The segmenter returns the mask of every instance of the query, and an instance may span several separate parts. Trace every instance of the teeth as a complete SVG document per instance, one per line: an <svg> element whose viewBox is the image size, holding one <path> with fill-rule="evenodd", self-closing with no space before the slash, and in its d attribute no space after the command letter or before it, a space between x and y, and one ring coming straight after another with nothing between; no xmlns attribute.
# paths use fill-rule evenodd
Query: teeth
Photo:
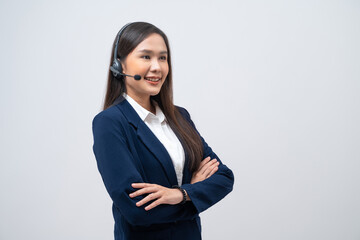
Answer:
<svg viewBox="0 0 360 240"><path fill-rule="evenodd" d="M156 82L160 80L160 78L144 78L147 80L151 81Z"/></svg>

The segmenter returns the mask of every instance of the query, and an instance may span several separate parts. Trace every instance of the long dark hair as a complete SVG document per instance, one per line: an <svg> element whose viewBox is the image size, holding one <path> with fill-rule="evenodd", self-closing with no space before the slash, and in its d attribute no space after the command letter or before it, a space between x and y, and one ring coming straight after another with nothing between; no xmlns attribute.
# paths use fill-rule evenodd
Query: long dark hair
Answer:
<svg viewBox="0 0 360 240"><path fill-rule="evenodd" d="M154 96L150 96L150 100L156 101L163 112L171 128L178 137L184 148L185 153L189 160L188 168L192 172L197 170L203 157L203 146L199 135L186 119L181 115L178 109L174 106L173 101L172 75L171 58L169 43L166 35L158 28L150 23L142 22L134 22L127 26L120 36L117 55L120 56L120 60L124 61L128 54L134 50L139 43L140 43L152 33L156 33L162 36L166 45L168 53L168 59L169 71L167 77L158 94ZM126 87L124 77L117 79L113 76L111 71L109 70L108 74L107 89L103 108L104 110L111 106L118 97L124 92L126 93ZM110 68L113 61L114 50L116 42L116 37L111 52Z"/></svg>

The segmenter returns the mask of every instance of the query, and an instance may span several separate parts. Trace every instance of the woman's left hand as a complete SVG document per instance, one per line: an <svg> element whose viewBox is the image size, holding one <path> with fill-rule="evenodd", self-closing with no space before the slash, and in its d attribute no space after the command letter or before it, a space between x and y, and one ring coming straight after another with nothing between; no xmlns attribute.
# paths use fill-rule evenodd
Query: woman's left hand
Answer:
<svg viewBox="0 0 360 240"><path fill-rule="evenodd" d="M131 186L134 188L138 188L140 189L128 195L132 198L145 194L148 194L145 198L135 204L139 207L149 202L150 201L154 200L152 203L145 207L145 210L150 210L155 207L161 204L167 204L174 205L180 203L183 199L183 195L181 191L179 189L167 188L157 184L141 183L133 183Z"/></svg>

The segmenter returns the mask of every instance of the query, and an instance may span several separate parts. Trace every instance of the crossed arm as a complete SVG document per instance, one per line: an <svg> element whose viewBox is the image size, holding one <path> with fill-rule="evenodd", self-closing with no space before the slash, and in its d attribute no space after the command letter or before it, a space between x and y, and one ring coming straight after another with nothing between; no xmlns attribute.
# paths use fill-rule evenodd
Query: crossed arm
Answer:
<svg viewBox="0 0 360 240"><path fill-rule="evenodd" d="M174 205L182 201L183 197L181 191L150 183L144 183L142 176L137 172L134 160L126 141L124 137L124 131L121 126L121 120L116 113L108 112L105 114L101 114L95 117L93 121L93 125L94 143L93 148L96 158L99 170L103 179L106 188L115 206L127 220L130 224L137 225L146 225L150 224L170 222L174 220L183 220L192 219L198 214L219 201L232 190L234 179L232 171L224 165L218 157L199 134L204 146L204 159L198 170L192 176L191 182L180 186L188 193L188 201L192 201L182 205ZM186 116L195 129L196 129L187 111L183 109ZM144 207L147 203L151 203L148 206ZM134 192L134 188L139 189Z"/></svg>
<svg viewBox="0 0 360 240"><path fill-rule="evenodd" d="M168 188L157 184L143 183L132 183L132 188L140 189L128 195L132 198L146 194L148 194L146 197L136 203L136 206L140 207L149 202L153 201L152 203L145 207L145 210L150 210L161 204L167 204L174 205L179 203L183 200L183 196L182 192L178 189ZM202 181L208 178L214 174L218 169L219 162L215 159L211 159L210 157L206 157L201 163L198 170L192 174L191 184ZM191 201L190 197L186 194L187 201Z"/></svg>

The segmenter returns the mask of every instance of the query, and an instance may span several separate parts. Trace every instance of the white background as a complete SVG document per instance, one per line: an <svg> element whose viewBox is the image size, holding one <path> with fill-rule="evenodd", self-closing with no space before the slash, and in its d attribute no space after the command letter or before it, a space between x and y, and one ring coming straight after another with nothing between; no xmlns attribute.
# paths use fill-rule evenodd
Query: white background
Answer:
<svg viewBox="0 0 360 240"><path fill-rule="evenodd" d="M91 128L92 119L102 108L112 43L118 30L126 23L134 21L147 21L156 25L168 35L173 56L175 104L188 109L199 131L220 158L235 174L234 190L223 200L201 214L204 239L281 240L360 239L360 2L355 0L239 1L146 1L49 1L1 0L0 5L1 132L0 173L0 239L72 240L113 239L113 222L110 200L97 169L92 149L93 142Z"/></svg>

